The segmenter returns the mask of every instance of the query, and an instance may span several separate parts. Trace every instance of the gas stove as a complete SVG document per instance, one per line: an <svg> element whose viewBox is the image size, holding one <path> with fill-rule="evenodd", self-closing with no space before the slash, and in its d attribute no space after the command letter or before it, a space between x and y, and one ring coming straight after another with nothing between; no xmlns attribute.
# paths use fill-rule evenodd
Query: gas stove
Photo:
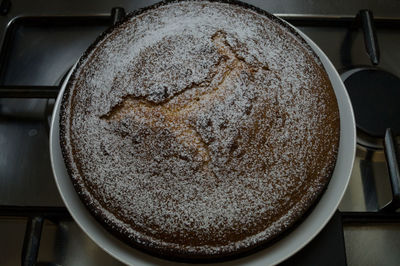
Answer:
<svg viewBox="0 0 400 266"><path fill-rule="evenodd" d="M2 0L0 8L0 35L1 40L0 63L0 258L0 265L119 265L118 261L106 253L86 236L71 218L58 193L51 170L49 151L49 123L55 99L66 74L84 51L99 34L121 18L127 12L152 4L156 1L59 1L12 1ZM337 211L329 223L317 237L283 265L319 265L396 265L400 264L400 214L398 210L400 199L398 143L400 113L397 103L400 87L396 85L400 75L400 3L394 0L386 1L384 5L378 5L378 1L338 1L330 4L321 2L284 0L274 3L259 1L246 1L286 20L304 32L325 52L341 75L350 94L357 120L357 151L349 186Z"/></svg>

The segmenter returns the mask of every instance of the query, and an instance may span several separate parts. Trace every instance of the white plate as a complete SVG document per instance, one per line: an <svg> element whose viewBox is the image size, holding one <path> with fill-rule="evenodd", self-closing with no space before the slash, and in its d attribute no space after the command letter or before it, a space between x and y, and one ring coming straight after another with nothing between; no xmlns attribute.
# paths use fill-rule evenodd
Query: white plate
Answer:
<svg viewBox="0 0 400 266"><path fill-rule="evenodd" d="M343 84L336 70L327 57L316 44L300 31L296 29L314 50L321 60L328 74L335 91L338 102L340 114L340 139L338 157L333 175L327 189L315 207L302 223L289 234L269 247L249 256L239 259L217 264L222 266L229 265L272 265L281 262L296 253L314 238L328 222L337 208L348 184L354 160L356 135L354 116L349 97ZM63 83L54 108L50 133L50 154L52 167L56 183L64 203L74 219L80 227L94 242L108 253L124 263L132 265L152 265L156 264L169 265L179 264L150 256L131 247L116 238L102 227L88 211L76 193L66 169L61 151L59 139L59 119L60 105L66 84L74 68L74 66Z"/></svg>

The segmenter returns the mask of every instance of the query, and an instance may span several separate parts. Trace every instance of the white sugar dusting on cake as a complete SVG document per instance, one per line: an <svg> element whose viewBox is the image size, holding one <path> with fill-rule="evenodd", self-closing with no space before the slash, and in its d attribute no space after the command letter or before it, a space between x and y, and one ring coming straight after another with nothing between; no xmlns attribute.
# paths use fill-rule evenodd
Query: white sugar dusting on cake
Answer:
<svg viewBox="0 0 400 266"><path fill-rule="evenodd" d="M139 244L183 250L187 253L215 254L232 252L271 239L294 223L293 218L301 216L316 199L329 180L337 150L338 129L324 122L328 119L338 122L337 103L332 101L332 88L320 74L323 69L319 61L297 36L275 21L248 9L224 3L190 1L168 4L131 18L105 37L90 52L77 70L75 79L71 84L73 113L65 112L71 118L66 138L73 148L73 158L74 178L84 188L80 191L93 207L97 205L106 222Z"/></svg>

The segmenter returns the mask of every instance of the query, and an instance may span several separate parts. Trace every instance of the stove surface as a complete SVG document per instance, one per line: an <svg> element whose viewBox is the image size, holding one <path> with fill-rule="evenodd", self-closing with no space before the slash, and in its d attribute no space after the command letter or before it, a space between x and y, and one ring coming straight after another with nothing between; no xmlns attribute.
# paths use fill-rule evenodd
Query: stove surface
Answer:
<svg viewBox="0 0 400 266"><path fill-rule="evenodd" d="M51 1L41 0L37 1L12 1L10 12L0 18L0 35L3 45L0 57L0 86L48 86L50 90L59 84L66 73L95 38L110 25L109 13L112 7L121 6L128 12L151 4L157 1ZM367 8L373 11L381 57L379 67L400 77L400 6L400 2L393 0L380 4L376 1L337 1L330 3L319 1L294 1L285 0L272 3L261 1L246 1L251 4L281 16L296 26L312 39L327 55L340 74L355 66L372 66L365 49L362 31L358 29L349 30L359 9ZM54 99L28 99L0 98L0 206L24 206L34 214L39 207L59 208L64 206L56 188L50 166L48 140L48 123ZM392 199L390 181L385 154L382 148L382 140L372 139L358 131L357 153L349 186L339 208L343 222L347 265L400 265L400 259L400 219L390 219L368 216L364 221L358 214L375 213ZM117 261L104 252L85 235L69 217L56 223L45 220L37 262L51 262L63 265L95 265L99 264L118 265ZM0 215L0 248L7 256L0 256L0 265L14 265L19 264L26 225L28 220L19 210L17 215Z"/></svg>

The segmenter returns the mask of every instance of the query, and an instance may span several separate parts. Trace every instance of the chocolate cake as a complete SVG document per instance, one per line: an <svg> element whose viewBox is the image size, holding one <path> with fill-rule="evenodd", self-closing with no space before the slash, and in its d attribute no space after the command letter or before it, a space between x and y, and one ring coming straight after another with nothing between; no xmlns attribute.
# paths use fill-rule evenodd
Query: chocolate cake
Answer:
<svg viewBox="0 0 400 266"><path fill-rule="evenodd" d="M132 246L159 256L178 260L223 258L244 253L277 239L301 219L319 198L329 182L335 165L339 138L339 111L332 85L319 59L303 39L289 26L266 12L239 2L226 1L172 1L155 5L130 14L121 23L104 33L83 55L73 72L64 93L61 107L60 136L64 159L76 191L93 216L113 234Z"/></svg>

